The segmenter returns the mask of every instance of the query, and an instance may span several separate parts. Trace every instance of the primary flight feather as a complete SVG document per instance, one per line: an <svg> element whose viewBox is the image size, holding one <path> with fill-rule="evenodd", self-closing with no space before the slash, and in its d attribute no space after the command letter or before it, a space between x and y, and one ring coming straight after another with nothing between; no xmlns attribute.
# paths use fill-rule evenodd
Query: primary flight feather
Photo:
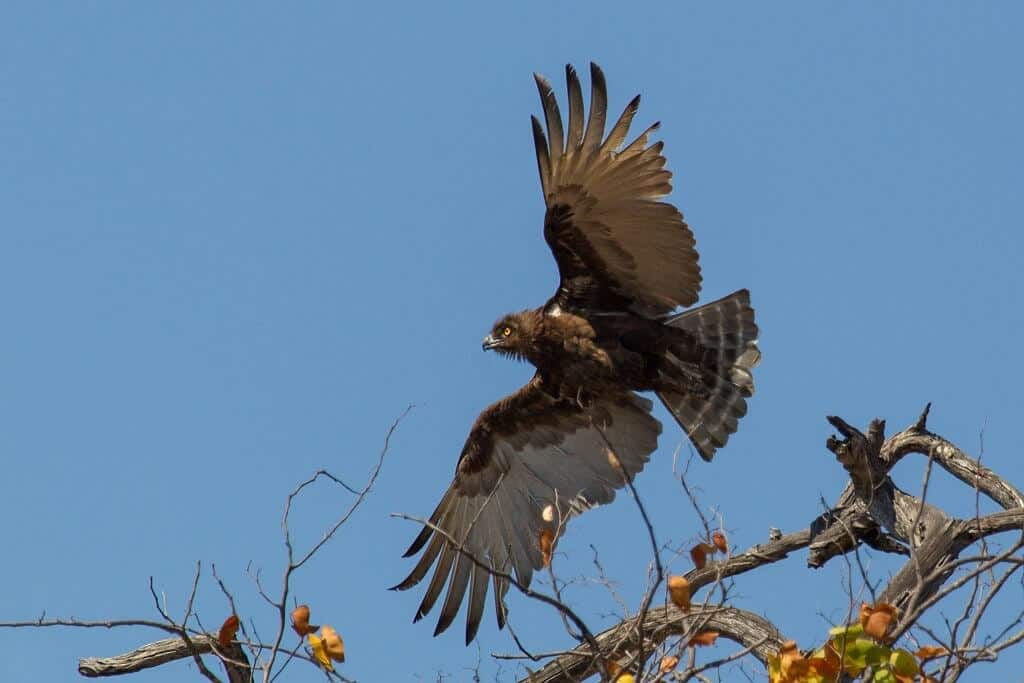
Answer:
<svg viewBox="0 0 1024 683"><path fill-rule="evenodd" d="M575 70L567 65L568 119L567 130L549 81L535 74L546 121L531 120L545 206L543 233L559 268L558 290L542 307L502 316L484 339L483 348L531 362L537 371L524 387L485 409L475 421L458 460L454 481L404 556L423 555L397 590L412 588L434 570L415 618L423 618L445 593L435 636L450 627L467 596L466 643L475 638L491 584L498 626L503 628L508 581L497 572L529 585L533 571L543 567L569 516L613 499L616 491L641 470L656 447L662 425L650 415L652 403L634 392L653 391L687 434L699 454L708 461L736 429L754 389L752 369L760 359L754 315L746 289L680 314L675 310L696 304L702 280L692 234L676 207L660 200L672 190L661 142L648 143L657 122L627 144L628 129L640 103L635 97L606 134L607 94L603 72L592 63L589 114L584 117L582 89Z"/></svg>

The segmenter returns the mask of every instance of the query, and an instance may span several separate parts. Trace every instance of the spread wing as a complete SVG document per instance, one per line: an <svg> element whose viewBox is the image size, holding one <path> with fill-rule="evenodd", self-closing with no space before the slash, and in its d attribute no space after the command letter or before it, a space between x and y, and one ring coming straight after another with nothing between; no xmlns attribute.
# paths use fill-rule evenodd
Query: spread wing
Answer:
<svg viewBox="0 0 1024 683"><path fill-rule="evenodd" d="M650 317L663 315L680 306L695 304L702 280L693 237L680 212L673 205L657 200L671 192L671 173L664 168L663 142L648 145L648 136L660 125L655 123L628 144L623 145L640 100L634 97L605 138L607 99L604 75L597 65L591 64L592 85L589 116L584 129L583 101L579 79L571 66L566 66L569 112L568 129L565 133L557 101L549 81L535 74L544 110L547 135L536 117L531 118L545 206L544 236L553 253L560 272L560 287L545 308L550 312L557 308L578 311L607 312L628 310Z"/></svg>
<svg viewBox="0 0 1024 683"><path fill-rule="evenodd" d="M410 575L394 589L406 590L422 581L433 566L434 572L415 618L416 622L430 611L448 584L435 635L449 628L469 590L466 630L467 645L476 636L487 596L489 579L493 585L498 628L504 627L504 598L509 582L491 574L457 550L459 544L487 567L509 574L528 586L534 570L544 566L540 535L546 531L554 544L568 517L592 506L610 502L625 481L622 470L631 478L641 470L656 447L661 424L649 414L651 402L632 393L595 398L584 408L575 400L553 397L544 390L538 375L520 390L487 408L477 419L464 446L454 480L429 520L444 534L426 525L405 553L406 557L424 551ZM615 456L609 455L609 443Z"/></svg>

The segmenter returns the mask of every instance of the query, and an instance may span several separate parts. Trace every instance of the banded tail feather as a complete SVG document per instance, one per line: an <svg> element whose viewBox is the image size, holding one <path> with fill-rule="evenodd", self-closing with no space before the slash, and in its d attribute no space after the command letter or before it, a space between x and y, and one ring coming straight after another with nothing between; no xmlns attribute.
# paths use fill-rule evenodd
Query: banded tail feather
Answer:
<svg viewBox="0 0 1024 683"><path fill-rule="evenodd" d="M665 319L664 325L687 331L698 343L702 351L697 389L684 391L662 390L657 392L658 397L687 434L703 459L711 461L717 449L724 446L747 410L746 401L755 391L752 369L759 363L761 355L757 345L758 330L750 303L748 290L742 289L718 300Z"/></svg>

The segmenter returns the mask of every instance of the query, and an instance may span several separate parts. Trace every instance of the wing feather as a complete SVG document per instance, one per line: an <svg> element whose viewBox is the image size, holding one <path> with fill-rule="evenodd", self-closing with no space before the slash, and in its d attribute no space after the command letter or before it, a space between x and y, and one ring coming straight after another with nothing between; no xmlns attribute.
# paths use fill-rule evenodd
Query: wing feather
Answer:
<svg viewBox="0 0 1024 683"><path fill-rule="evenodd" d="M581 150L584 156L592 154L597 151L604 133L607 105L607 95L605 78L602 71L595 63L591 63L591 90L590 111Z"/></svg>
<svg viewBox="0 0 1024 683"><path fill-rule="evenodd" d="M429 613L440 594L450 574L452 565L457 553L452 547L446 546L440 555L434 574L414 618L414 622L418 621Z"/></svg>
<svg viewBox="0 0 1024 683"><path fill-rule="evenodd" d="M571 66L566 67L569 117L564 143L560 110L549 81L536 75L545 116L547 135L538 119L533 119L534 140L547 212L543 232L559 268L560 286L546 307L585 313L629 311L653 318L696 303L701 284L701 274L693 237L680 212L673 205L658 200L671 192L671 174L665 167L662 142L649 143L649 135L659 127L655 123L626 145L629 129L639 106L639 96L630 101L605 138L607 91L604 75L598 66L591 63L591 92L589 114L584 121L582 92L578 76Z"/></svg>
<svg viewBox="0 0 1024 683"><path fill-rule="evenodd" d="M429 546L405 581L395 587L398 590L405 590L415 585L425 577L427 572L433 565L443 547L443 537L439 535L434 534ZM429 530L429 526L424 528Z"/></svg>
<svg viewBox="0 0 1024 683"><path fill-rule="evenodd" d="M551 164L547 141L540 122L536 117L531 117L532 128L535 145L539 173L541 180L543 191L546 197L551 184Z"/></svg>
<svg viewBox="0 0 1024 683"><path fill-rule="evenodd" d="M623 142L627 134L633 118L638 109L640 101L640 95L636 95L627 106L609 133L601 148L602 155L609 155L615 152Z"/></svg>
<svg viewBox="0 0 1024 683"><path fill-rule="evenodd" d="M473 566L472 560L460 552L456 558L445 600L442 606L440 616L434 632L435 636L447 630L456 617L464 597Z"/></svg>
<svg viewBox="0 0 1024 683"><path fill-rule="evenodd" d="M569 104L569 125L566 145L568 150L573 151L577 150L582 143L584 131L583 108L583 101L581 85L577 73L571 65L566 65L566 74Z"/></svg>
<svg viewBox="0 0 1024 683"><path fill-rule="evenodd" d="M479 567L474 567L471 577L471 584L466 623L466 643L469 644L476 636L485 606L488 588L489 575L486 569Z"/></svg>
<svg viewBox="0 0 1024 683"><path fill-rule="evenodd" d="M466 642L475 638L486 602L489 579L494 585L496 618L500 629L505 623L504 599L509 581L499 576L490 577L488 569L508 575L511 571L520 585L530 585L533 573L544 564L539 542L542 530L550 530L556 539L569 518L595 505L610 502L626 479L639 473L656 447L661 426L650 414L651 402L631 393L599 397L584 408L575 400L555 398L545 391L538 375L528 385L484 411L474 424L460 458L454 481L431 517L424 540L422 531L411 547L417 551L426 548L409 576L394 588L404 590L421 582L433 565L434 572L415 617L417 621L433 608L447 584L435 635L451 626L468 594ZM622 467L609 454L609 443ZM467 553L484 565L472 562Z"/></svg>
<svg viewBox="0 0 1024 683"><path fill-rule="evenodd" d="M550 83L542 75L535 73L534 77L540 94L547 130L547 137L550 145L549 156L552 161L561 159L563 155L563 142L564 136L561 115L553 88Z"/></svg>

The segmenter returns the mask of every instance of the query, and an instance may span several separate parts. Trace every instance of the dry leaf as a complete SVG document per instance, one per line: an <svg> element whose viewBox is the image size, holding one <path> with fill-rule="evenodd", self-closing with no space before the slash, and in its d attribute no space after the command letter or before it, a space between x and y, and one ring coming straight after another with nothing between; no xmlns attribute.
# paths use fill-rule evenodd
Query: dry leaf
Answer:
<svg viewBox="0 0 1024 683"><path fill-rule="evenodd" d="M621 672L621 667L617 661L612 660L608 660L605 664L605 668L607 673L610 678L614 678L617 674Z"/></svg>
<svg viewBox="0 0 1024 683"><path fill-rule="evenodd" d="M727 539L724 533L720 531L714 531L711 536L713 545L722 553L728 553L728 544Z"/></svg>
<svg viewBox="0 0 1024 683"><path fill-rule="evenodd" d="M230 615L223 623L218 632L217 641L223 647L228 647L234 639L240 624L239 618L235 615Z"/></svg>
<svg viewBox="0 0 1024 683"><path fill-rule="evenodd" d="M334 661L341 662L345 662L345 650L343 640L334 628L328 625L324 625L321 629L320 635L327 655Z"/></svg>
<svg viewBox="0 0 1024 683"><path fill-rule="evenodd" d="M299 636L302 637L315 632L319 627L314 625L310 625L309 621L310 615L310 608L304 604L296 607L291 613L292 627Z"/></svg>
<svg viewBox="0 0 1024 683"><path fill-rule="evenodd" d="M688 645L693 646L709 646L714 644L721 633L714 631L702 631L694 636L689 640Z"/></svg>
<svg viewBox="0 0 1024 683"><path fill-rule="evenodd" d="M333 671L334 667L326 651L324 643L317 635L310 633L308 637L314 660L323 668L329 671Z"/></svg>
<svg viewBox="0 0 1024 683"><path fill-rule="evenodd" d="M671 600L676 607L685 612L689 611L691 606L690 597L690 588L688 580L684 576L674 575L669 578L668 583L668 587Z"/></svg>
<svg viewBox="0 0 1024 683"><path fill-rule="evenodd" d="M706 565L708 544L700 543L692 548L690 552L691 558L695 567L698 569L703 569Z"/></svg>
<svg viewBox="0 0 1024 683"><path fill-rule="evenodd" d="M878 603L873 608L863 609L867 605L862 606L860 622L864 630L867 635L880 641L884 641L887 633L895 617L896 608L888 603Z"/></svg>
<svg viewBox="0 0 1024 683"><path fill-rule="evenodd" d="M924 661L938 657L948 655L949 651L945 648L940 646L923 646L916 651L915 655L919 660Z"/></svg>
<svg viewBox="0 0 1024 683"><path fill-rule="evenodd" d="M662 658L660 665L659 672L662 674L668 673L676 668L679 662L679 658L677 656L669 655Z"/></svg>
<svg viewBox="0 0 1024 683"><path fill-rule="evenodd" d="M554 535L549 529L543 529L540 534L540 549L542 554L543 566L547 567L551 564L554 539Z"/></svg>
<svg viewBox="0 0 1024 683"><path fill-rule="evenodd" d="M868 603L862 603L859 614L859 622L863 628L866 624L868 619L872 613L873 609Z"/></svg>
<svg viewBox="0 0 1024 683"><path fill-rule="evenodd" d="M781 672L783 676L783 680L798 679L809 671L810 665L799 651L795 640L790 640L783 643L779 653L780 665Z"/></svg>

